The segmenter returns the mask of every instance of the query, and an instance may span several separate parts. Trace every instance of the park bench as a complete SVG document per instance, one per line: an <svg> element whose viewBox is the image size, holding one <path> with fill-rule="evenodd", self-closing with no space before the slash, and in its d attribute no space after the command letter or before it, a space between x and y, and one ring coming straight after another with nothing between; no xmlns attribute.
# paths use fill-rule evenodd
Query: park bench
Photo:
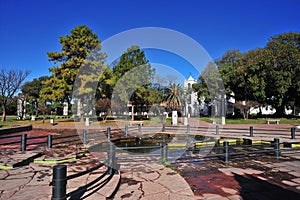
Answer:
<svg viewBox="0 0 300 200"><path fill-rule="evenodd" d="M138 124L143 125L143 122L145 121L130 121L130 126L135 125L140 125Z"/></svg>
<svg viewBox="0 0 300 200"><path fill-rule="evenodd" d="M281 119L266 119L266 123L269 124L272 122L277 123L275 124L279 124L280 120Z"/></svg>

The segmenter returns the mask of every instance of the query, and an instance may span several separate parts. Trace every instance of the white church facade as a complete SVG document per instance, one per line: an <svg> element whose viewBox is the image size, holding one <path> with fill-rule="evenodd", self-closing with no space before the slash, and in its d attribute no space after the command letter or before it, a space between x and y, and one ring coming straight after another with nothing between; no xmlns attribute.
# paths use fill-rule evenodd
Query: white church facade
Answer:
<svg viewBox="0 0 300 200"><path fill-rule="evenodd" d="M184 80L184 90L186 98L185 103L185 111L188 117L193 117L200 116L200 111L207 111L206 106L203 101L203 103L199 104L198 99L197 93L193 91L192 86L194 84L198 82L190 75L188 79L186 80Z"/></svg>

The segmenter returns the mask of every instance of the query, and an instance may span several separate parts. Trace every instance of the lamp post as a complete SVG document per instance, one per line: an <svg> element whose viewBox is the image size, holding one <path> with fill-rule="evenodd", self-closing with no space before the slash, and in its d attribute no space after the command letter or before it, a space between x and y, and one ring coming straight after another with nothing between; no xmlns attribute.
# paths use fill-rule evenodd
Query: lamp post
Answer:
<svg viewBox="0 0 300 200"><path fill-rule="evenodd" d="M35 116L34 112L35 108L35 98L33 98L32 101L32 112L31 121L35 121Z"/></svg>
<svg viewBox="0 0 300 200"><path fill-rule="evenodd" d="M187 112L188 108L187 110L188 106L187 102L188 103L187 99L187 95L185 95L183 99L184 111L183 122L184 120L184 125L188 125L188 121Z"/></svg>
<svg viewBox="0 0 300 200"><path fill-rule="evenodd" d="M225 97L222 97L221 100L221 124L224 125L225 125L226 122L225 121L226 111L225 106L226 108L225 101Z"/></svg>

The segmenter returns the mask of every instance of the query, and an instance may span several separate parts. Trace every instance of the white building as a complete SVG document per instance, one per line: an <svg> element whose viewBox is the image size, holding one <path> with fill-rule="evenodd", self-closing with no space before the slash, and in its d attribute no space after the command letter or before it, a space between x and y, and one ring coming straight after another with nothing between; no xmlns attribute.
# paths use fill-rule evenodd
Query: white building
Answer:
<svg viewBox="0 0 300 200"><path fill-rule="evenodd" d="M25 119L26 113L26 99L24 95L20 93L19 95L18 93L17 106L17 113L18 119L22 120Z"/></svg>
<svg viewBox="0 0 300 200"><path fill-rule="evenodd" d="M190 75L188 79L186 80L184 80L184 91L186 95L185 107L185 111L186 111L188 117L193 116L199 116L200 112L200 106L198 100L197 93L193 91L192 86L194 84L198 82Z"/></svg>

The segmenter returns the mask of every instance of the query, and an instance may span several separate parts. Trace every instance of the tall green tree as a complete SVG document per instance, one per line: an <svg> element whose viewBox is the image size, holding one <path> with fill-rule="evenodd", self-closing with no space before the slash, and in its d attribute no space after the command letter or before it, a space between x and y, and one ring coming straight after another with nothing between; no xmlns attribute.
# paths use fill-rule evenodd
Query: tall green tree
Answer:
<svg viewBox="0 0 300 200"><path fill-rule="evenodd" d="M224 87L222 79L217 68L216 67L215 63L211 62L209 62L205 68L201 73L200 77L199 78L199 83L200 85L195 84L194 89L199 88L198 93L198 97L204 96L205 97L205 101L211 101L216 99L220 99L223 95L225 91L224 92Z"/></svg>
<svg viewBox="0 0 300 200"><path fill-rule="evenodd" d="M79 101L79 105L83 110L76 114L80 114L80 120L83 121L84 114L88 115L92 111L93 113L97 101L106 97L111 92L108 88L107 84L107 80L110 76L109 77L111 71L108 66L105 65L104 62L106 58L106 54L101 52L101 47L99 44L95 49L91 50L90 55L86 57L85 61L82 64L73 87L73 96L72 94L73 100Z"/></svg>
<svg viewBox="0 0 300 200"><path fill-rule="evenodd" d="M236 100L244 103L251 102L251 105L270 105L276 109L276 114L279 116L283 116L287 105L299 106L300 67L300 34L298 33L290 32L281 34L271 37L265 47L251 50L244 53L241 53L236 50L226 52L221 59L217 61L220 72L224 81L225 86L227 90L227 94L234 91L234 96ZM247 111L248 112L251 106L245 106ZM239 103L240 108L241 103Z"/></svg>
<svg viewBox="0 0 300 200"><path fill-rule="evenodd" d="M209 103L209 104L214 106L214 109L211 110L214 111L218 108L216 103L221 100L225 93L224 85L220 74L217 68L216 67L215 63L211 62L209 62L205 68L201 73L201 74L198 79L198 83L192 85L193 90L198 93L197 94L199 103L201 103L201 102L204 96L204 102ZM215 115L215 112L211 113Z"/></svg>
<svg viewBox="0 0 300 200"><path fill-rule="evenodd" d="M231 51L227 51L221 59L217 61L219 66L219 70L223 78L227 93L228 97L233 91L236 102L235 106L247 120L250 110L254 105L257 106L264 103L266 98L265 91L266 84L265 79L265 64L264 49L255 49L249 51L242 54L236 50Z"/></svg>
<svg viewBox="0 0 300 200"><path fill-rule="evenodd" d="M44 85L42 83L48 79L50 77L45 76L41 76L43 77L33 79L32 81L25 82L22 87L21 90L26 100L33 107L30 109L33 109L32 112L35 112L36 117L38 114L38 100L40 97L40 92L42 89Z"/></svg>
<svg viewBox="0 0 300 200"><path fill-rule="evenodd" d="M113 76L111 80L115 86L114 89L115 99L119 99L122 104L125 105L130 101L132 106L131 114L132 112L132 120L134 120L134 106L137 106L137 103L146 100L146 95L144 95L151 82L154 77L155 70L151 66L146 58L145 53L137 46L133 46L129 48L128 47L127 51L122 54L119 60L112 70Z"/></svg>
<svg viewBox="0 0 300 200"><path fill-rule="evenodd" d="M267 99L269 104L276 108L276 114L280 116L284 115L285 107L290 103L294 104L299 106L299 97L300 92L299 88L300 84L299 79L300 81L300 33L292 32L272 36L269 40L265 48L266 50L266 70L267 84L266 91Z"/></svg>
<svg viewBox="0 0 300 200"><path fill-rule="evenodd" d="M240 100L245 100L244 90L245 92L244 72L243 74L244 69L240 67L242 62L242 53L241 53L237 50L228 50L230 51L226 51L222 58L216 61L220 73L222 77L223 82L226 89L226 93L229 97L233 91L236 96L234 97Z"/></svg>
<svg viewBox="0 0 300 200"><path fill-rule="evenodd" d="M119 79L127 72L136 67L144 65L149 63L149 62L146 58L145 52L141 50L139 46L136 46L134 45L127 49L127 51L122 54L119 60L112 70L114 75L118 79Z"/></svg>
<svg viewBox="0 0 300 200"><path fill-rule="evenodd" d="M111 110L112 104L116 109L117 105L113 102L112 101L112 97L113 87L115 83L114 79L113 81L113 76L111 68L107 67L109 66L104 66L102 73L98 76L99 80L96 91L95 98L95 108L96 114L103 113L105 113L107 118L108 115L111 115Z"/></svg>
<svg viewBox="0 0 300 200"><path fill-rule="evenodd" d="M44 82L45 87L42 89L41 94L43 98L48 100L55 101L59 101L63 103L65 101L70 104L73 87L78 71L86 59L91 53L94 50L100 50L99 47L100 41L95 33L85 25L80 25L71 30L71 34L67 34L65 37L60 37L61 51L59 52L49 52L47 53L49 60L59 65L49 69L50 72L52 72L52 76Z"/></svg>

